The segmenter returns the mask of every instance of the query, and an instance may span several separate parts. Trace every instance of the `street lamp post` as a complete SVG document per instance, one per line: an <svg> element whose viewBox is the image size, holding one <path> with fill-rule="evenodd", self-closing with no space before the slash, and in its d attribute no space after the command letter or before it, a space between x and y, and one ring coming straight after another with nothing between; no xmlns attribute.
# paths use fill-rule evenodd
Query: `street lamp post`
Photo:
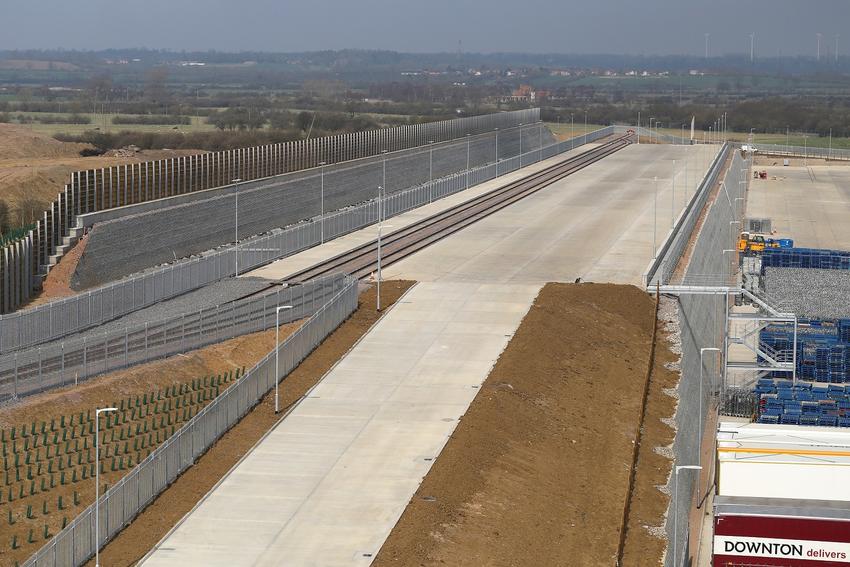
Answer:
<svg viewBox="0 0 850 567"><path fill-rule="evenodd" d="M387 151L385 148L382 152L382 187L386 193L386 164L387 158L386 160ZM379 221L380 219L380 210L379 212Z"/></svg>
<svg viewBox="0 0 850 567"><path fill-rule="evenodd" d="M657 203L658 183L658 179L656 175L654 178L654 191L653 214L653 259L657 258L656 230L657 224Z"/></svg>
<svg viewBox="0 0 850 567"><path fill-rule="evenodd" d="M541 119L538 123L538 161L542 161L542 125L543 123ZM831 136L831 129L830 131L830 138Z"/></svg>
<svg viewBox="0 0 850 567"><path fill-rule="evenodd" d="M495 167L495 176L498 177L499 175L499 156L498 147L499 129L495 127L495 163L494 161Z"/></svg>
<svg viewBox="0 0 850 567"><path fill-rule="evenodd" d="M379 222L378 227L377 252L377 275L376 298L376 308L379 313L381 310L381 300L382 262L382 258L381 254L382 250L382 236L383 222ZM392 228L389 224L386 228Z"/></svg>
<svg viewBox="0 0 850 567"><path fill-rule="evenodd" d="M319 163L320 167L321 191L320 189L321 203L321 243L325 242L324 241L324 220L325 222L324 213L324 167L327 163L323 161Z"/></svg>
<svg viewBox="0 0 850 567"><path fill-rule="evenodd" d="M99 493L100 489L99 478L100 463L99 456L99 417L102 412L114 412L119 408L111 407L96 409L95 438L95 465L96 472L95 479L96 483L95 500L95 540L96 560L95 567L99 567L99 515Z"/></svg>
<svg viewBox="0 0 850 567"><path fill-rule="evenodd" d="M737 206L737 204L735 208L736 210L736 217L740 218L741 217L743 216L743 210L739 211ZM743 202L746 199L743 197L736 197L734 200L735 204L739 201ZM746 181L739 181L739 185L742 184L746 185Z"/></svg>
<svg viewBox="0 0 850 567"><path fill-rule="evenodd" d="M573 147L572 142L575 136L574 135L574 115L571 111L570 116L571 122L570 137L571 143L571 147Z"/></svg>
<svg viewBox="0 0 850 567"><path fill-rule="evenodd" d="M433 146L434 140L428 140L429 148L429 203L433 202Z"/></svg>
<svg viewBox="0 0 850 567"><path fill-rule="evenodd" d="M585 111L585 115L584 134L584 144L588 143L587 142L587 133L588 113L586 109Z"/></svg>
<svg viewBox="0 0 850 567"><path fill-rule="evenodd" d="M280 346L279 339L279 326L280 328L279 315L281 310L288 310L294 307L290 305L286 305L282 306L277 306L275 311L276 315L275 352L275 406L274 408L275 414L279 413L279 383L280 379L279 366L279 350Z"/></svg>
<svg viewBox="0 0 850 567"><path fill-rule="evenodd" d="M238 207L239 183L242 181L241 178L236 178L231 181L235 184L235 274L237 278L239 276L238 251L239 246L238 227Z"/></svg>
<svg viewBox="0 0 850 567"><path fill-rule="evenodd" d="M721 352L719 348L713 347L700 348L700 392L699 403L698 424L699 428L698 439L698 463L701 464L701 450L703 434L703 428L702 426L704 417L702 408L703 396L703 382L704 354L707 352L716 352L719 356Z"/></svg>
<svg viewBox="0 0 850 567"><path fill-rule="evenodd" d="M678 475L680 470L700 470L703 468L698 465L683 465L675 467L673 496L674 504L674 515L673 538L674 543L673 550L673 560L672 564L675 566L680 565L677 563L678 557L677 548L678 526Z"/></svg>
<svg viewBox="0 0 850 567"><path fill-rule="evenodd" d="M730 228L730 235L734 244L737 249L737 242L739 238L741 221L735 220L729 222ZM734 230L732 225L738 225L738 230L736 231Z"/></svg>
<svg viewBox="0 0 850 567"><path fill-rule="evenodd" d="M471 139L469 133L466 134L467 144L467 149L466 172L466 189L469 189L470 162L470 143Z"/></svg>
<svg viewBox="0 0 850 567"><path fill-rule="evenodd" d="M522 122L520 122L519 125L519 166L522 167Z"/></svg>
<svg viewBox="0 0 850 567"><path fill-rule="evenodd" d="M673 163L673 170L671 192L671 229L675 223L675 182L677 174L676 169L676 161L674 158Z"/></svg>

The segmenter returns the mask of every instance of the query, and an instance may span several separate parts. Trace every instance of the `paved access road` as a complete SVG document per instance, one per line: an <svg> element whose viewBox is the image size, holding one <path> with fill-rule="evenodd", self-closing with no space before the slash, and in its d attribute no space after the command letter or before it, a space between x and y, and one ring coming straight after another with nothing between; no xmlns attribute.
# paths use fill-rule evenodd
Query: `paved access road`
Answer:
<svg viewBox="0 0 850 567"><path fill-rule="evenodd" d="M659 247L684 205L686 194L690 196L715 155L705 148L644 144L629 146L604 160L572 175L405 260L385 269L385 277L402 277L419 281L491 281L520 283L582 280L640 285L642 276L653 256L653 239Z"/></svg>
<svg viewBox="0 0 850 567"><path fill-rule="evenodd" d="M280 425L227 476L142 565L149 567L184 565L226 566L365 565L369 564L461 418L539 290L539 285L462 284L448 289L442 284L418 284L391 310Z"/></svg>
<svg viewBox="0 0 850 567"><path fill-rule="evenodd" d="M792 167L772 166L765 167L757 165L755 169L768 171L768 180L751 180L749 191L746 216L752 218L770 218L777 236L793 238L797 247L805 247L850 250L850 165L816 165L807 167L797 166Z"/></svg>

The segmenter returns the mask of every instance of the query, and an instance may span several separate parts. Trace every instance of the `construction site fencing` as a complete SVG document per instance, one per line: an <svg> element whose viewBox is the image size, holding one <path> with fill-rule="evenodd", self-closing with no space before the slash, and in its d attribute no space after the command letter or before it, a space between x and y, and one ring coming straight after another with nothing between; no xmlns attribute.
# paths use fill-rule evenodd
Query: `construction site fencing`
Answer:
<svg viewBox="0 0 850 567"><path fill-rule="evenodd" d="M716 185L730 154L733 150L730 145L724 144L712 163L687 206L677 220L670 234L657 253L657 257L652 261L646 275L646 285L653 285L657 283L666 284L670 282L677 267L690 241L691 236L708 198L712 190Z"/></svg>
<svg viewBox="0 0 850 567"><path fill-rule="evenodd" d="M95 553L96 540L102 546L114 537L183 472L188 468L248 412L272 389L276 381L283 379L357 308L357 281L348 277L344 286L333 298L322 306L296 331L268 354L256 365L185 424L130 472L101 496L98 502L88 507L35 554L23 563L23 567L75 567L85 564ZM95 504L99 511L99 537L95 538ZM275 374L276 353L279 358L279 374Z"/></svg>
<svg viewBox="0 0 850 567"><path fill-rule="evenodd" d="M705 416L713 411L724 394L723 380L724 338L726 331L728 295L719 289L716 293L683 293L679 296L678 315L681 344L681 378L679 383L675 441L673 446L675 465L702 465L703 471L684 471L678 476L677 493L671 500L666 529L669 539L673 539L675 529L679 541L687 541L689 510L699 481L714 476L714 458L701 462L700 446L705 430ZM682 283L695 285L732 286L735 272L735 252L748 184L750 163L743 159L740 152L734 152L716 197L707 210L693 246ZM674 558L668 553L665 562L666 567L679 567L683 564L683 557ZM674 506L678 506L679 526L673 526ZM669 489L673 492L674 482L671 474Z"/></svg>
<svg viewBox="0 0 850 567"><path fill-rule="evenodd" d="M21 240L3 247L3 253L0 257L0 312L8 313L25 303L39 286L49 264L57 255L57 248L70 244L66 240L79 215L227 185L235 179L249 181L315 167L322 163L331 164L424 145L534 122L539 120L539 108L522 110L389 128L188 156L75 172L32 230Z"/></svg>
<svg viewBox="0 0 850 567"><path fill-rule="evenodd" d="M374 199L253 238L134 276L67 298L0 317L0 355L51 341L84 330L161 301L301 251L341 235L369 226L378 221L378 197ZM380 199L384 216L388 218L518 169L613 134L613 127L606 127L583 136L526 151L521 155L474 168L384 196Z"/></svg>
<svg viewBox="0 0 850 567"><path fill-rule="evenodd" d="M816 147L767 144L754 144L757 150L757 153L777 156L800 157L806 158L833 160L850 160L850 150L845 149Z"/></svg>
<svg viewBox="0 0 850 567"><path fill-rule="evenodd" d="M31 349L0 356L0 402L80 382L94 376L188 351L235 337L272 328L275 324L277 306L290 306L279 314L281 322L286 323L303 318L313 313L348 282L345 276L340 274L310 281L303 284L283 288L279 286L272 292L169 317L95 335L91 334L53 342Z"/></svg>

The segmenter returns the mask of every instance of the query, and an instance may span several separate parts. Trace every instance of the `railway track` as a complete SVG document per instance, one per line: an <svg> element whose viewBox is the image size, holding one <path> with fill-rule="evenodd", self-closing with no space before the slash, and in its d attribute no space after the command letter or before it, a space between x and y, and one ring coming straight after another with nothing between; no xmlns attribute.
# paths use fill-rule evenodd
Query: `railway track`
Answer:
<svg viewBox="0 0 850 567"><path fill-rule="evenodd" d="M381 266L390 265L546 187L559 180L588 166L621 149L630 143L630 135L624 135L543 170L530 175L389 234L381 238ZM345 273L361 278L369 276L377 268L377 239L291 275L275 285L282 283L297 284L326 275Z"/></svg>

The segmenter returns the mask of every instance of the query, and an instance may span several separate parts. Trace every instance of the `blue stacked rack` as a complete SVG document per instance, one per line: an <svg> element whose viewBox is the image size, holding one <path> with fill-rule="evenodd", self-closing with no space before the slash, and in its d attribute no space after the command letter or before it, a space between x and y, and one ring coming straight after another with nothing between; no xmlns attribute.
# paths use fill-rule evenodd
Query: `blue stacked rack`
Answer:
<svg viewBox="0 0 850 567"><path fill-rule="evenodd" d="M835 250L803 248L766 248L762 255L762 269L769 267L803 268L850 270L850 252Z"/></svg>
<svg viewBox="0 0 850 567"><path fill-rule="evenodd" d="M843 427L850 427L850 387L833 384L821 386L798 382L795 386L791 381L763 378L758 381L755 391L759 398L757 422L761 423Z"/></svg>
<svg viewBox="0 0 850 567"><path fill-rule="evenodd" d="M850 383L850 320L829 321L800 319L798 322L796 364L798 377L805 380L812 380L823 383ZM777 351L790 351L793 347L793 327L791 323L770 325L760 332L760 342ZM787 373L775 372L771 377L787 377Z"/></svg>

